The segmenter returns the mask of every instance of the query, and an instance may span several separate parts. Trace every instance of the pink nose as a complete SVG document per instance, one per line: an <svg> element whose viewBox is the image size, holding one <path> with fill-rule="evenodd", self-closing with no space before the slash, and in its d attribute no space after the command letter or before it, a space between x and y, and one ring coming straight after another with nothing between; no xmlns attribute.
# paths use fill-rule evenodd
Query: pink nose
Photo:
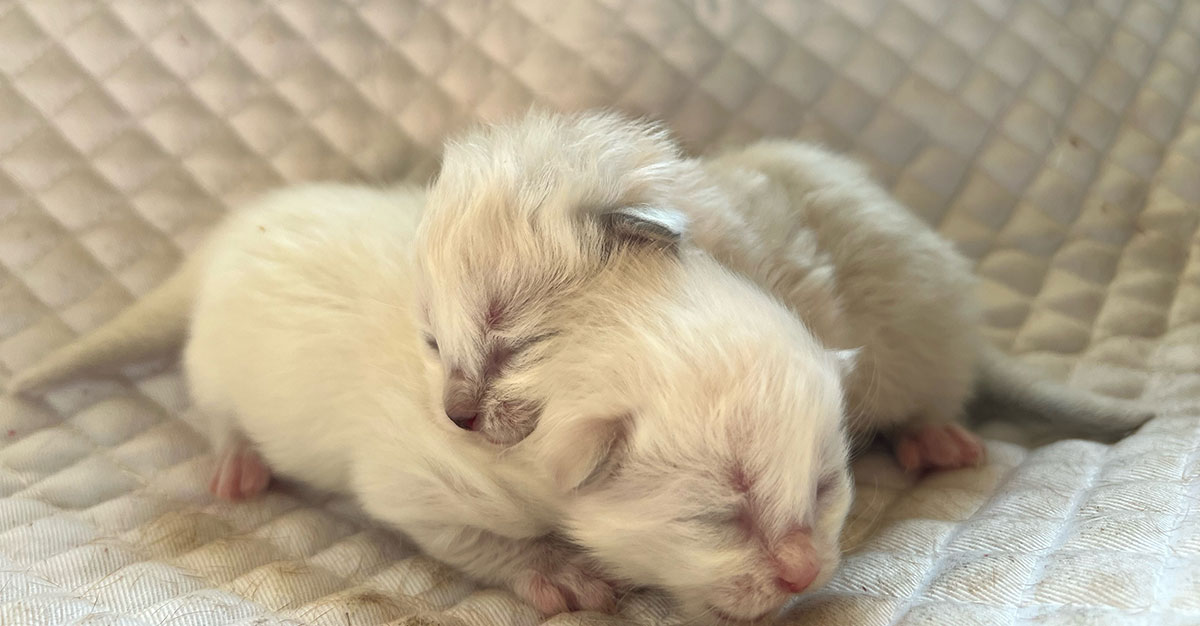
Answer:
<svg viewBox="0 0 1200 626"><path fill-rule="evenodd" d="M799 593L808 588L820 573L820 566L817 555L808 533L798 529L786 535L779 543L775 552L775 559L777 582L782 589L791 593Z"/></svg>

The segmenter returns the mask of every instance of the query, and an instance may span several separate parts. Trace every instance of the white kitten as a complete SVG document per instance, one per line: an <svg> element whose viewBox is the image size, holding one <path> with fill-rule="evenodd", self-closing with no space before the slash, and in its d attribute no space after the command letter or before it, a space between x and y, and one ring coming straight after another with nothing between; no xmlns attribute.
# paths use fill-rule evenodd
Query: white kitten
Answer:
<svg viewBox="0 0 1200 626"><path fill-rule="evenodd" d="M275 192L227 217L176 274L110 322L61 349L10 381L9 391L29 390L83 369L96 369L163 352L186 341L184 369L191 393L219 459L209 488L221 498L238 500L258 495L275 473L319 487L355 495L367 512L402 529L428 553L489 584L507 585L528 599L546 578L572 581L570 602L544 609L609 608L614 598L610 584L598 580L581 554L555 537L554 485L518 455L502 454L431 411L413 305L411 244L424 196L418 189L377 190L339 185L313 185Z"/></svg>
<svg viewBox="0 0 1200 626"><path fill-rule="evenodd" d="M764 141L699 163L712 182L728 194L727 203L697 205L694 236L698 244L781 299L827 345L859 348L859 364L846 384L850 429L860 435L881 431L892 437L900 463L908 470L954 468L980 461L982 452L975 438L956 424L974 393L982 400L1011 405L1060 425L1075 427L1091 437L1126 433L1152 416L1138 403L1104 398L1049 382L996 350L981 335L982 320L969 264L950 244L888 195L855 163L815 146L785 141Z"/></svg>

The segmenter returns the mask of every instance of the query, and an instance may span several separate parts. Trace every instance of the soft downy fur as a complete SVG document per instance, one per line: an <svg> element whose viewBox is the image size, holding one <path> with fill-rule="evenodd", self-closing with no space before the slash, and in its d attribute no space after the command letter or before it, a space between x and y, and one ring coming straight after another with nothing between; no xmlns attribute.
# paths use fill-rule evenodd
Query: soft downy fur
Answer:
<svg viewBox="0 0 1200 626"><path fill-rule="evenodd" d="M354 494L368 513L403 530L427 552L484 583L509 586L528 599L542 575L576 581L571 605L538 607L549 610L611 607L613 589L586 568L586 559L554 537L553 486L518 457L500 451L448 422L427 389L413 299L411 244L424 199L423 190L412 188L382 190L340 185L311 185L274 192L230 214L171 278L108 323L53 353L9 382L10 392L27 392L81 371L98 372L127 361L156 355L185 343L184 370L201 426L219 456L210 487L219 497L237 500L253 497L265 489L272 474L293 478L322 489Z"/></svg>
<svg viewBox="0 0 1200 626"><path fill-rule="evenodd" d="M979 308L973 296L974 282L967 263L948 243L895 202L854 163L812 145L783 141L765 141L703 161L687 161L728 194L727 202L703 205L694 214L696 243L782 300L826 346L858 349L859 361L846 383L848 427L861 442L880 432L892 439L898 460L907 470L952 469L981 463L985 454L981 441L958 425L976 383L983 346Z"/></svg>
<svg viewBox="0 0 1200 626"><path fill-rule="evenodd" d="M97 361L124 359L171 344L171 335L146 328L186 328L186 322L153 323L191 310L191 285L197 285L192 345L204 338L219 355L189 348L188 369L199 401L225 424L213 436L227 451L213 488L228 495L251 495L265 486L263 471L244 461L260 449L269 468L321 486L355 492L371 514L400 526L430 553L486 582L507 585L546 613L575 608L612 608L612 581L663 587L678 600L687 621L748 621L770 615L793 592L820 586L837 566L837 541L851 497L844 429L895 431L901 460L911 466L953 467L980 461L983 448L954 424L960 410L940 412L928 386L877 385L898 363L891 350L864 345L856 331L870 328L873 339L908 337L897 323L933 320L887 308L914 291L901 285L914 277L936 281L938 263L947 262L947 284L970 284L963 262L851 166L822 152L787 143L708 164L684 158L662 130L613 115L533 116L518 123L472 133L450 146L417 237L416 306L410 305L400 250L410 241L414 218L385 213L401 206L415 216L420 196L408 190L393 196L349 188L284 192L230 222L237 243L223 260L198 260L128 313L12 382L26 389ZM1011 388L1025 405L1082 417L1099 403L1027 381L984 353L946 354L946 362L1006 373L999 386L986 374L981 385L1002 398ZM918 346L921 358L936 365L937 347L977 346L974 307L965 291L949 308L950 340ZM238 272L204 282L191 267L208 263ZM950 372L950 396L969 393L972 377ZM858 295L844 281L878 276L889 277ZM874 415L862 407L885 406L883 392L896 394L896 412ZM903 438L915 418L936 436ZM876 218L829 227L842 213ZM874 274L871 260L889 258L888 273ZM864 302L880 308L876 313L853 310ZM207 246L196 259L218 258ZM930 302L952 294L934 289Z"/></svg>
<svg viewBox="0 0 1200 626"><path fill-rule="evenodd" d="M764 300L751 285L701 254L686 251L665 276L634 282L632 272L609 270L557 312L572 323L551 341L556 356L533 370L546 405L543 423L513 449L548 458L552 477L574 492L564 506L566 534L585 547L611 575L669 590L687 616L716 615L747 621L772 612L794 592L822 585L833 573L839 560L838 540L851 498L846 441L839 417L843 408L840 381L854 357L824 349L778 304ZM608 319L615 308L637 302L613 324ZM812 578L784 570L807 567Z"/></svg>
<svg viewBox="0 0 1200 626"><path fill-rule="evenodd" d="M1051 385L1016 365L982 340L980 314L970 267L951 245L896 202L855 163L816 146L788 141L764 141L708 159L687 159L660 126L603 112L562 115L535 112L517 121L477 131L448 145L443 172L431 191L431 219L423 223L419 260L422 280L458 286L436 295L438 309L477 319L442 320L448 338L478 338L482 311L518 311L525 327L508 329L510 344L547 334L532 322L549 316L543 309L554 299L544 294L528 295L508 285L552 285L579 279L593 270L563 251L578 234L579 220L605 206L643 215L658 227L686 233L681 245L697 247L775 296L828 349L858 351L858 364L846 382L849 425L856 434L889 433L896 438L957 422L976 388L995 401L1015 403L1047 419L1089 429L1092 434L1122 433L1150 417L1144 407ZM509 376L498 376L477 343L452 349L456 371L465 372L482 398L510 383ZM519 440L536 425L536 413L511 416L484 412L473 428L498 444ZM976 445L940 461L924 449L912 469L959 465L976 460L983 450ZM495 295L520 294L512 304ZM485 280L497 288L479 289Z"/></svg>
<svg viewBox="0 0 1200 626"><path fill-rule="evenodd" d="M685 615L753 619L771 613L793 592L823 583L837 566L837 540L850 500L840 381L854 357L823 348L789 312L750 283L684 242L687 220L673 202L675 184L704 189L704 181L659 164L675 150L660 134L607 144L603 156L569 150L592 131L565 138L559 133L505 134L504 128L448 146L442 171L433 188L418 238L419 290L429 344L429 369L457 386L466 382L480 409L472 426L493 441L521 440L511 451L541 459L566 494L566 534L588 549L607 572L629 581L666 588L681 603ZM540 408L510 425L487 408L506 400Z"/></svg>
<svg viewBox="0 0 1200 626"><path fill-rule="evenodd" d="M280 191L230 215L174 277L106 325L65 347L12 381L12 390L29 390L80 370L100 368L161 351L186 337L185 371L198 412L209 419L208 434L220 456L211 489L230 500L255 496L273 473L356 496L368 513L403 530L430 554L489 584L504 584L547 614L576 608L608 610L614 606L614 583L664 587L682 602L685 619L757 618L779 607L792 592L824 582L836 568L838 536L851 498L839 383L852 357L820 348L780 305L706 255L677 247L676 225L653 220L653 214L598 209L543 254L571 257L534 283L497 285L520 297L503 301L511 306L543 301L543 307L490 308L479 320L498 335L479 342L491 347L519 328L538 340L510 347L501 367L517 397L540 407L536 432L508 448L484 441L447 419L422 370L435 355L431 339L446 337L444 324L418 330L427 311L415 306L408 252L423 198L415 189L380 190L326 185ZM706 567L685 577L665 576L664 559L691 561ZM559 324L522 326L529 312L558 320ZM646 549L630 551L629 531L636 531ZM464 336L440 347L445 352L473 342ZM652 523L636 530L623 524L634 517ZM157 328L175 328L182 334L171 338ZM701 378L706 395L690 394ZM539 238L517 230L518 241ZM705 426L690 429L680 417Z"/></svg>
<svg viewBox="0 0 1200 626"><path fill-rule="evenodd" d="M520 455L504 454L434 414L419 351L423 349L417 329L409 251L422 200L420 192L318 187L287 191L231 218L214 236L206 252L204 277L197 287L185 364L195 404L214 421L213 441L218 450L239 449L242 436L273 471L321 488L353 493L368 513L401 529L429 553L487 584L507 586L548 613L574 608L607 609L613 604L613 589L594 572L588 559L554 535L558 527L553 484ZM550 579L570 581L571 596L542 592Z"/></svg>
<svg viewBox="0 0 1200 626"><path fill-rule="evenodd" d="M769 139L704 160L694 161L716 185L729 192L731 203L706 206L694 216L696 243L779 298L828 346L851 346L858 350L859 362L846 385L850 430L861 437L881 432L893 439L900 462L909 470L953 468L983 460L958 424L970 400L1005 405L1057 426L1061 432L1095 438L1120 437L1149 419L1152 413L1140 403L1099 396L1051 382L999 351L982 337L982 317L970 264L949 243L897 202L856 163L815 145Z"/></svg>
<svg viewBox="0 0 1200 626"><path fill-rule="evenodd" d="M973 392L1103 436L1129 430L1150 417L1142 407L1048 384L983 342L970 267L949 244L894 201L856 165L815 146L783 141L763 142L707 160L685 158L663 128L610 113L538 114L475 131L449 144L417 240L422 319L431 346L428 370L462 391L458 424L512 450L580 461L570 473L589 476L566 505L567 524L596 558L612 570L669 588L689 613L748 620L768 606L763 564L792 549L772 544L779 531L745 534L763 547L757 556L727 538L720 516L678 516L679 494L694 490L697 509L729 512L741 527L776 529L795 520L834 519L799 529L823 576L837 557L813 548L842 524L846 491L823 501L815 476L844 474L845 447L828 434L846 427L860 440L880 432L891 438L900 464L910 471L960 468L984 462L983 442L958 424ZM658 264L627 263L595 235L597 223L617 224L628 244L619 250L662 251ZM746 461L786 477L761 493L736 488ZM791 331L764 320L764 312L782 303L790 312ZM674 284L674 293L628 296L630 284ZM741 419L758 425L732 444L731 425ZM749 281L774 297L766 300L724 280ZM491 409L506 401L539 409L509 414ZM752 356L738 356L737 342L755 346ZM847 376L826 375L832 358ZM839 411L819 398L845 397ZM616 324L617 334L600 332L593 324ZM578 354L576 368L563 365L567 354ZM773 390L758 395L746 389L756 384ZM781 348L790 358L766 358ZM670 446L641 447L649 439Z"/></svg>
<svg viewBox="0 0 1200 626"><path fill-rule="evenodd" d="M691 618L757 619L780 607L790 594L825 582L838 564L837 541L851 495L844 438L841 378L852 369L853 351L826 349L785 307L687 241L688 218L677 202L714 192L698 170L676 167L674 146L663 133L626 133L592 152L591 136L622 130L623 119L594 118L575 125L496 127L449 145L418 236L419 289L431 372L441 371L446 387L467 386L478 411L467 425L497 444L518 439L511 452L541 459L569 496L564 506L567 535L577 540L610 574L669 590ZM540 407L512 424L488 408L506 400Z"/></svg>

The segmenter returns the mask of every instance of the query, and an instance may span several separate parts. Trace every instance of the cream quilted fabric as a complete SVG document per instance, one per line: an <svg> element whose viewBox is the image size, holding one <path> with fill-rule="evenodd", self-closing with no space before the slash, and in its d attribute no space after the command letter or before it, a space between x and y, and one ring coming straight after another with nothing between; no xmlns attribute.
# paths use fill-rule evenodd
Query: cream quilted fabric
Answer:
<svg viewBox="0 0 1200 626"><path fill-rule="evenodd" d="M1200 624L1200 268L1196 232L1200 214L1200 2L1189 0L157 0L2 0L0 18L0 376L7 375L110 316L164 277L221 213L256 192L282 183L328 178L373 182L431 174L442 136L470 122L519 112L532 102L566 109L605 104L666 119L694 150L771 134L815 138L862 157L896 194L977 259L991 337L1070 383L1159 403L1163 415L1117 446L1068 440L1037 449L993 439L988 467L910 481L882 454L858 461L859 498L847 538L850 557L828 590L802 599L792 620L799 624ZM535 624L539 617L504 592L476 589L454 572L421 556L401 537L372 527L343 502L320 502L286 487L257 502L234 506L213 502L204 491L209 452L178 418L187 406L177 374L140 372L127 383L79 382L33 402L0 397L0 624L447 624ZM623 617L639 624L664 621L663 604L652 596L634 596L624 604ZM570 625L590 618L560 615L551 622Z"/></svg>

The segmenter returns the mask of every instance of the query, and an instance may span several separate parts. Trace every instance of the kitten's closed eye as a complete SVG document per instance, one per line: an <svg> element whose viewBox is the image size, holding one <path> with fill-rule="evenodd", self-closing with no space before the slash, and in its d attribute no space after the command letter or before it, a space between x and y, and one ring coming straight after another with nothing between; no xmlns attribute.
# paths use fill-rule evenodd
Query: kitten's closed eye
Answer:
<svg viewBox="0 0 1200 626"><path fill-rule="evenodd" d="M439 346L437 340L431 335L426 334L423 338L426 346L434 352L439 354Z"/></svg>
<svg viewBox="0 0 1200 626"><path fill-rule="evenodd" d="M530 349L554 336L554 332L548 332L513 343L498 343L491 350L484 364L484 371L487 378L500 376L513 360L524 355Z"/></svg>
<svg viewBox="0 0 1200 626"><path fill-rule="evenodd" d="M538 345L556 336L556 332L551 331L528 337L528 338L513 345L511 349L511 356L517 356Z"/></svg>
<svg viewBox="0 0 1200 626"><path fill-rule="evenodd" d="M816 496L818 500L821 499L827 495L836 487L837 481L837 477L833 475L827 475L820 479L817 485Z"/></svg>

